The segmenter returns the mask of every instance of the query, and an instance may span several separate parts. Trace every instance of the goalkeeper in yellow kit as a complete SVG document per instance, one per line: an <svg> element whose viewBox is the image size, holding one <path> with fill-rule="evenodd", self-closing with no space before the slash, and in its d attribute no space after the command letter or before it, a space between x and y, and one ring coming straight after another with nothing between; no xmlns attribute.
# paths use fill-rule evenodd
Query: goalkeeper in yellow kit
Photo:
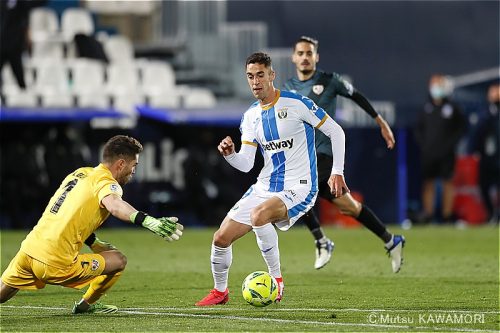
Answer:
<svg viewBox="0 0 500 333"><path fill-rule="evenodd" d="M124 221L129 221L142 226L169 241L178 240L182 234L183 226L177 222L177 218L173 217L154 218L138 211L122 199L122 186L130 181L138 163L139 155L143 149L142 145L132 137L119 135L110 139L104 146L102 163L95 167L86 167L78 169L66 177L53 196L37 224L22 243L19 251L1 276L0 289L0 302L4 303L15 295L19 290L42 289L47 284L51 284L80 289L90 285L82 299L74 305L72 313L113 313L117 311L116 306L102 304L97 302L100 297L116 283L127 263L126 257L112 245L98 239L93 232L106 220L110 214ZM85 255L79 253L84 243L91 247L94 253Z"/></svg>

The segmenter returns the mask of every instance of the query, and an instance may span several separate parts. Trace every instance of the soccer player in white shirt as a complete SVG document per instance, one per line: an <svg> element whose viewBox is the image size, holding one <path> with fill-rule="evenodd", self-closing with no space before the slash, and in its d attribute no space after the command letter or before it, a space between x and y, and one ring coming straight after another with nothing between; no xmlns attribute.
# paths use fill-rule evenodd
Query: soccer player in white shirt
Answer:
<svg viewBox="0 0 500 333"><path fill-rule="evenodd" d="M331 138L332 145L333 165L331 175L328 182L333 195L337 197L349 191L343 176L345 141L343 130L323 109L319 108L309 99L300 95L278 90L274 86L275 73L272 68L271 59L267 54L258 52L248 56L246 63L246 77L253 94L258 100L244 113L240 128L241 134L241 149L237 154L231 137L223 138L217 149L232 166L244 172L251 170L253 166L257 149L264 155L264 165L255 183L231 209L214 235L211 253L211 266L214 283L214 287L205 298L196 303L197 307L224 304L229 300L229 291L227 285L229 270L232 260L232 243L252 230L255 234L258 244L271 275L276 278L279 288L277 302L281 300L284 286L280 266L278 236L274 225L283 231L287 230L314 205L318 190L316 158L314 132L316 127Z"/></svg>

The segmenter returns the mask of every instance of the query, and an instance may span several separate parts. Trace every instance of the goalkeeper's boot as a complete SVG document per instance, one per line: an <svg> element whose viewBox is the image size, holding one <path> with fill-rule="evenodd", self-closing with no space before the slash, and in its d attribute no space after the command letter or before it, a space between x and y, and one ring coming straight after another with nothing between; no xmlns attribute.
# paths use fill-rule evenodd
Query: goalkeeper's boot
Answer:
<svg viewBox="0 0 500 333"><path fill-rule="evenodd" d="M210 291L208 295L194 305L199 306L207 306L218 305L222 305L228 302L229 298L229 290L227 289L223 292L221 292L214 288Z"/></svg>
<svg viewBox="0 0 500 333"><path fill-rule="evenodd" d="M324 267L330 261L334 247L334 242L329 239L325 237L323 237L323 239L315 241L316 245L316 258L315 263L314 265L315 269L320 269Z"/></svg>
<svg viewBox="0 0 500 333"><path fill-rule="evenodd" d="M110 314L114 313L118 311L117 307L113 305L107 305L97 302L93 304L92 304L87 308L85 309L77 303L76 302L72 310L73 315L74 314L80 314L84 313L91 314Z"/></svg>
<svg viewBox="0 0 500 333"><path fill-rule="evenodd" d="M278 285L278 293L275 303L281 302L283 296L284 286L283 278L281 277L277 277L279 278L275 278L276 281Z"/></svg>
<svg viewBox="0 0 500 333"><path fill-rule="evenodd" d="M391 259L392 269L394 273L398 273L400 270L403 263L403 248L405 244L405 240L404 236L400 235L394 235L393 238L393 244L390 248L386 248L387 252Z"/></svg>

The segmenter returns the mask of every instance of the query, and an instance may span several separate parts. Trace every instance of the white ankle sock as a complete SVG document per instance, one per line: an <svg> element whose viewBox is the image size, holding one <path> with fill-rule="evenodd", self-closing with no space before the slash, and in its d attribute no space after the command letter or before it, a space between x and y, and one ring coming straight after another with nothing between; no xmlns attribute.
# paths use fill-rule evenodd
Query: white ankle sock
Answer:
<svg viewBox="0 0 500 333"><path fill-rule="evenodd" d="M253 230L256 236L257 243L261 251L263 257L268 267L269 273L274 277L281 277L280 260L278 242L278 236L275 227L270 223L258 227L254 226Z"/></svg>
<svg viewBox="0 0 500 333"><path fill-rule="evenodd" d="M223 293L227 288L229 269L231 265L232 261L232 245L226 248L219 247L212 244L211 255L211 265L212 273L214 281L214 288Z"/></svg>

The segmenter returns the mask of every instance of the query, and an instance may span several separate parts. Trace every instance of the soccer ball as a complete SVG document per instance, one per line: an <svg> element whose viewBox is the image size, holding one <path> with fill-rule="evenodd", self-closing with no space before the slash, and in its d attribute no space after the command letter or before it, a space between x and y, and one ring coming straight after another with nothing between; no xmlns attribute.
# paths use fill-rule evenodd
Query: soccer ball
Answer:
<svg viewBox="0 0 500 333"><path fill-rule="evenodd" d="M248 275L244 280L242 286L242 294L244 299L250 304L257 307L263 307L268 305L272 303L276 300L278 293L278 285L274 277L272 277L269 273L262 271L257 271Z"/></svg>

